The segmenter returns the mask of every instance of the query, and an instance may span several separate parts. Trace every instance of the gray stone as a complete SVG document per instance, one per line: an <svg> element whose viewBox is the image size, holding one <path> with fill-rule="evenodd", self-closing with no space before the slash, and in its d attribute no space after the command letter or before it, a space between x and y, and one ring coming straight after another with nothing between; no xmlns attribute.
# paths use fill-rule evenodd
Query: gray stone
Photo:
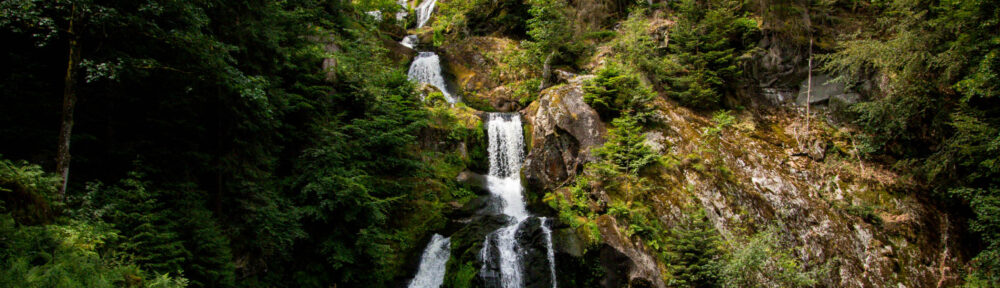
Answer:
<svg viewBox="0 0 1000 288"><path fill-rule="evenodd" d="M603 145L606 128L595 110L583 102L582 75L569 80L569 84L556 86L543 91L541 97L521 112L532 127L531 134L531 148L524 164L526 184L531 188L538 189L553 188L575 175L583 164L594 159L590 152L591 148Z"/></svg>
<svg viewBox="0 0 1000 288"><path fill-rule="evenodd" d="M809 87L808 80L803 81L800 85L799 93L796 100L796 104L805 106L807 102L811 105L822 104L828 102L831 97L846 94L848 93L843 84L831 81L832 78L824 74L813 74L812 81L812 89L811 93L807 93Z"/></svg>

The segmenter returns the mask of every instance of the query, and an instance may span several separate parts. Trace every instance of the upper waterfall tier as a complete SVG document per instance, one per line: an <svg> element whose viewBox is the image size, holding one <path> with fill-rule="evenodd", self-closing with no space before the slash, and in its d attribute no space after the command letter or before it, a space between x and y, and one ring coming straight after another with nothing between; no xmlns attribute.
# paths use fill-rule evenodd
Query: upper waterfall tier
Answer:
<svg viewBox="0 0 1000 288"><path fill-rule="evenodd" d="M420 52L411 65L408 72L408 78L412 81L429 84L437 88L442 92L449 103L456 103L457 99L449 92L443 74L439 56L432 52Z"/></svg>

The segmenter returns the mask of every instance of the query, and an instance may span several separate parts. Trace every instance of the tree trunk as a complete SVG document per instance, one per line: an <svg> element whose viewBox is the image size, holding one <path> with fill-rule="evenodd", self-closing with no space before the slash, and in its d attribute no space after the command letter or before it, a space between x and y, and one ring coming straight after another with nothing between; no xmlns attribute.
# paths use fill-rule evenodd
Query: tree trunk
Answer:
<svg viewBox="0 0 1000 288"><path fill-rule="evenodd" d="M551 80L552 76L551 67L552 63L556 55L556 51L552 51L546 58L543 65L542 75L542 79L541 83L539 87L539 91L543 90L551 86L552 86Z"/></svg>
<svg viewBox="0 0 1000 288"><path fill-rule="evenodd" d="M56 168L61 177L61 183L58 193L59 200L65 200L65 194L67 189L70 163L70 146L74 116L75 104L77 100L76 91L76 82L77 66L80 61L80 45L76 34L74 24L75 20L76 4L71 8L71 13L68 32L69 36L69 48L67 65L64 84L62 120L59 137Z"/></svg>

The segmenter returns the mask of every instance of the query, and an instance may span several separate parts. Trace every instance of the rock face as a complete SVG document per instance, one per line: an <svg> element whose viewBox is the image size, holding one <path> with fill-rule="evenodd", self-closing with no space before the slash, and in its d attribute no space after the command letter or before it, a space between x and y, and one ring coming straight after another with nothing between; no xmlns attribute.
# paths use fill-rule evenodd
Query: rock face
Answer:
<svg viewBox="0 0 1000 288"><path fill-rule="evenodd" d="M946 286L953 285L962 264L961 246L955 226L950 224L949 216L915 195L886 192L898 177L881 167L851 162L830 157L822 162L826 140L808 152L808 157L792 157L786 147L792 147L795 140L780 128L797 123L794 115L769 115L770 128L751 130L727 129L716 144L700 133L705 127L698 120L699 116L683 108L669 106L662 108L671 119L670 131L662 131L672 144L674 155L688 155L708 146L719 154L700 160L705 167L727 167L727 180L721 180L717 174L684 167L677 175L665 177L664 187L687 187L695 196L694 204L702 207L715 227L725 239L739 239L747 224L758 229L775 224L791 250L810 269L829 266L829 273L816 278L819 287L934 287L939 280ZM685 199L673 200L668 198L684 191L657 194L656 213L669 226L674 213L682 209ZM867 207L875 212L856 212Z"/></svg>
<svg viewBox="0 0 1000 288"><path fill-rule="evenodd" d="M582 82L588 76L578 76L571 80L569 84L553 87L543 91L541 97L522 112L528 123L532 126L530 148L524 166L524 176L530 189L552 189L574 176L581 169L583 164L594 159L590 152L592 148L603 144L607 129L595 110L583 102Z"/></svg>
<svg viewBox="0 0 1000 288"><path fill-rule="evenodd" d="M464 92L464 101L471 107L483 110L493 110L501 112L510 112L519 110L521 107L514 95L514 91L508 86L531 77L533 75L506 69L503 58L517 48L517 43L510 39L491 37L472 37L448 44L441 47L442 62L447 64L446 68L454 74L457 86Z"/></svg>
<svg viewBox="0 0 1000 288"><path fill-rule="evenodd" d="M812 79L812 88L811 95L807 95L808 87L808 81L803 81L800 85L799 93L796 100L797 105L805 105L807 102L812 105L829 103L832 98L837 98L843 102L856 102L859 98L858 94L848 91L842 83L831 82L832 78L824 74L820 74L814 73Z"/></svg>
<svg viewBox="0 0 1000 288"><path fill-rule="evenodd" d="M804 79L808 71L807 58L809 56L802 52L800 47L796 47L790 44L785 41L781 41L772 37L763 37L758 44L759 52L754 55L745 68L745 74L761 88L773 88L777 89L790 88L794 88L798 84L801 79Z"/></svg>
<svg viewBox="0 0 1000 288"><path fill-rule="evenodd" d="M666 286L661 277L656 260L646 249L642 244L634 243L618 228L618 224L615 218L609 215L603 215L598 220L602 238L606 247L602 247L601 258L606 271L610 271L605 280L605 287L654 287L661 288Z"/></svg>

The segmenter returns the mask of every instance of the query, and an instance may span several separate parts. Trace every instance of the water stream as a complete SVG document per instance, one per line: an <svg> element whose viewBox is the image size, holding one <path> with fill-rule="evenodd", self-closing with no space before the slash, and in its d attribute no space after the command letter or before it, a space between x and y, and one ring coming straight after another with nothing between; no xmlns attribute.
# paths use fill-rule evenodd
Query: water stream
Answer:
<svg viewBox="0 0 1000 288"><path fill-rule="evenodd" d="M434 234L430 242L425 249L422 255L418 272L411 282L409 283L408 288L438 288L443 284L446 268L446 264L450 256L450 237L444 237L438 234Z"/></svg>
<svg viewBox="0 0 1000 288"><path fill-rule="evenodd" d="M429 20L434 9L436 5L436 0L432 0L426 1L426 0L422 3L415 9L417 14L417 29L422 28Z"/></svg>
<svg viewBox="0 0 1000 288"><path fill-rule="evenodd" d="M489 113L487 125L489 145L488 152L490 164L487 179L488 190L499 203L501 212L507 219L507 225L487 235L480 256L484 263L480 270L483 275L490 275L495 267L499 267L499 274L486 277L500 280L498 287L509 288L517 288L524 287L524 259L526 251L519 241L518 234L532 216L528 212L523 198L520 173L523 156L524 142L520 117L517 113ZM552 247L551 234L546 218L539 218L541 230L545 237L546 260L549 265L552 286L556 287L554 252Z"/></svg>
<svg viewBox="0 0 1000 288"><path fill-rule="evenodd" d="M412 81L419 83L426 83L439 89L449 103L456 103L457 99L449 92L443 74L439 56L432 52L420 52L413 61L408 72L408 78Z"/></svg>
<svg viewBox="0 0 1000 288"><path fill-rule="evenodd" d="M520 178L520 172L523 161L524 140L520 115L516 113L489 113L486 120L488 143L489 173L486 177L487 188L493 197L494 204L506 219L506 225L485 236L480 254L483 264L480 270L481 276L493 286L507 288L520 288L525 286L523 258L535 255L525 255L526 250L518 240L518 233L529 233L529 230L521 231L533 217L526 209ZM417 274L408 287L433 288L439 287L443 282L445 273L445 264L450 256L450 238L435 234L425 250ZM426 83L438 88L442 92L449 103L455 103L459 100L449 92L443 75L439 56L433 52L419 52L410 67L408 74L410 80L419 83ZM544 240L550 280L553 288L557 288L554 251L552 241L552 235L547 218L541 217L538 224ZM422 2L417 8L418 24L417 29L423 27L429 19L437 0ZM414 35L408 35L400 43L412 49L418 45L419 39Z"/></svg>

